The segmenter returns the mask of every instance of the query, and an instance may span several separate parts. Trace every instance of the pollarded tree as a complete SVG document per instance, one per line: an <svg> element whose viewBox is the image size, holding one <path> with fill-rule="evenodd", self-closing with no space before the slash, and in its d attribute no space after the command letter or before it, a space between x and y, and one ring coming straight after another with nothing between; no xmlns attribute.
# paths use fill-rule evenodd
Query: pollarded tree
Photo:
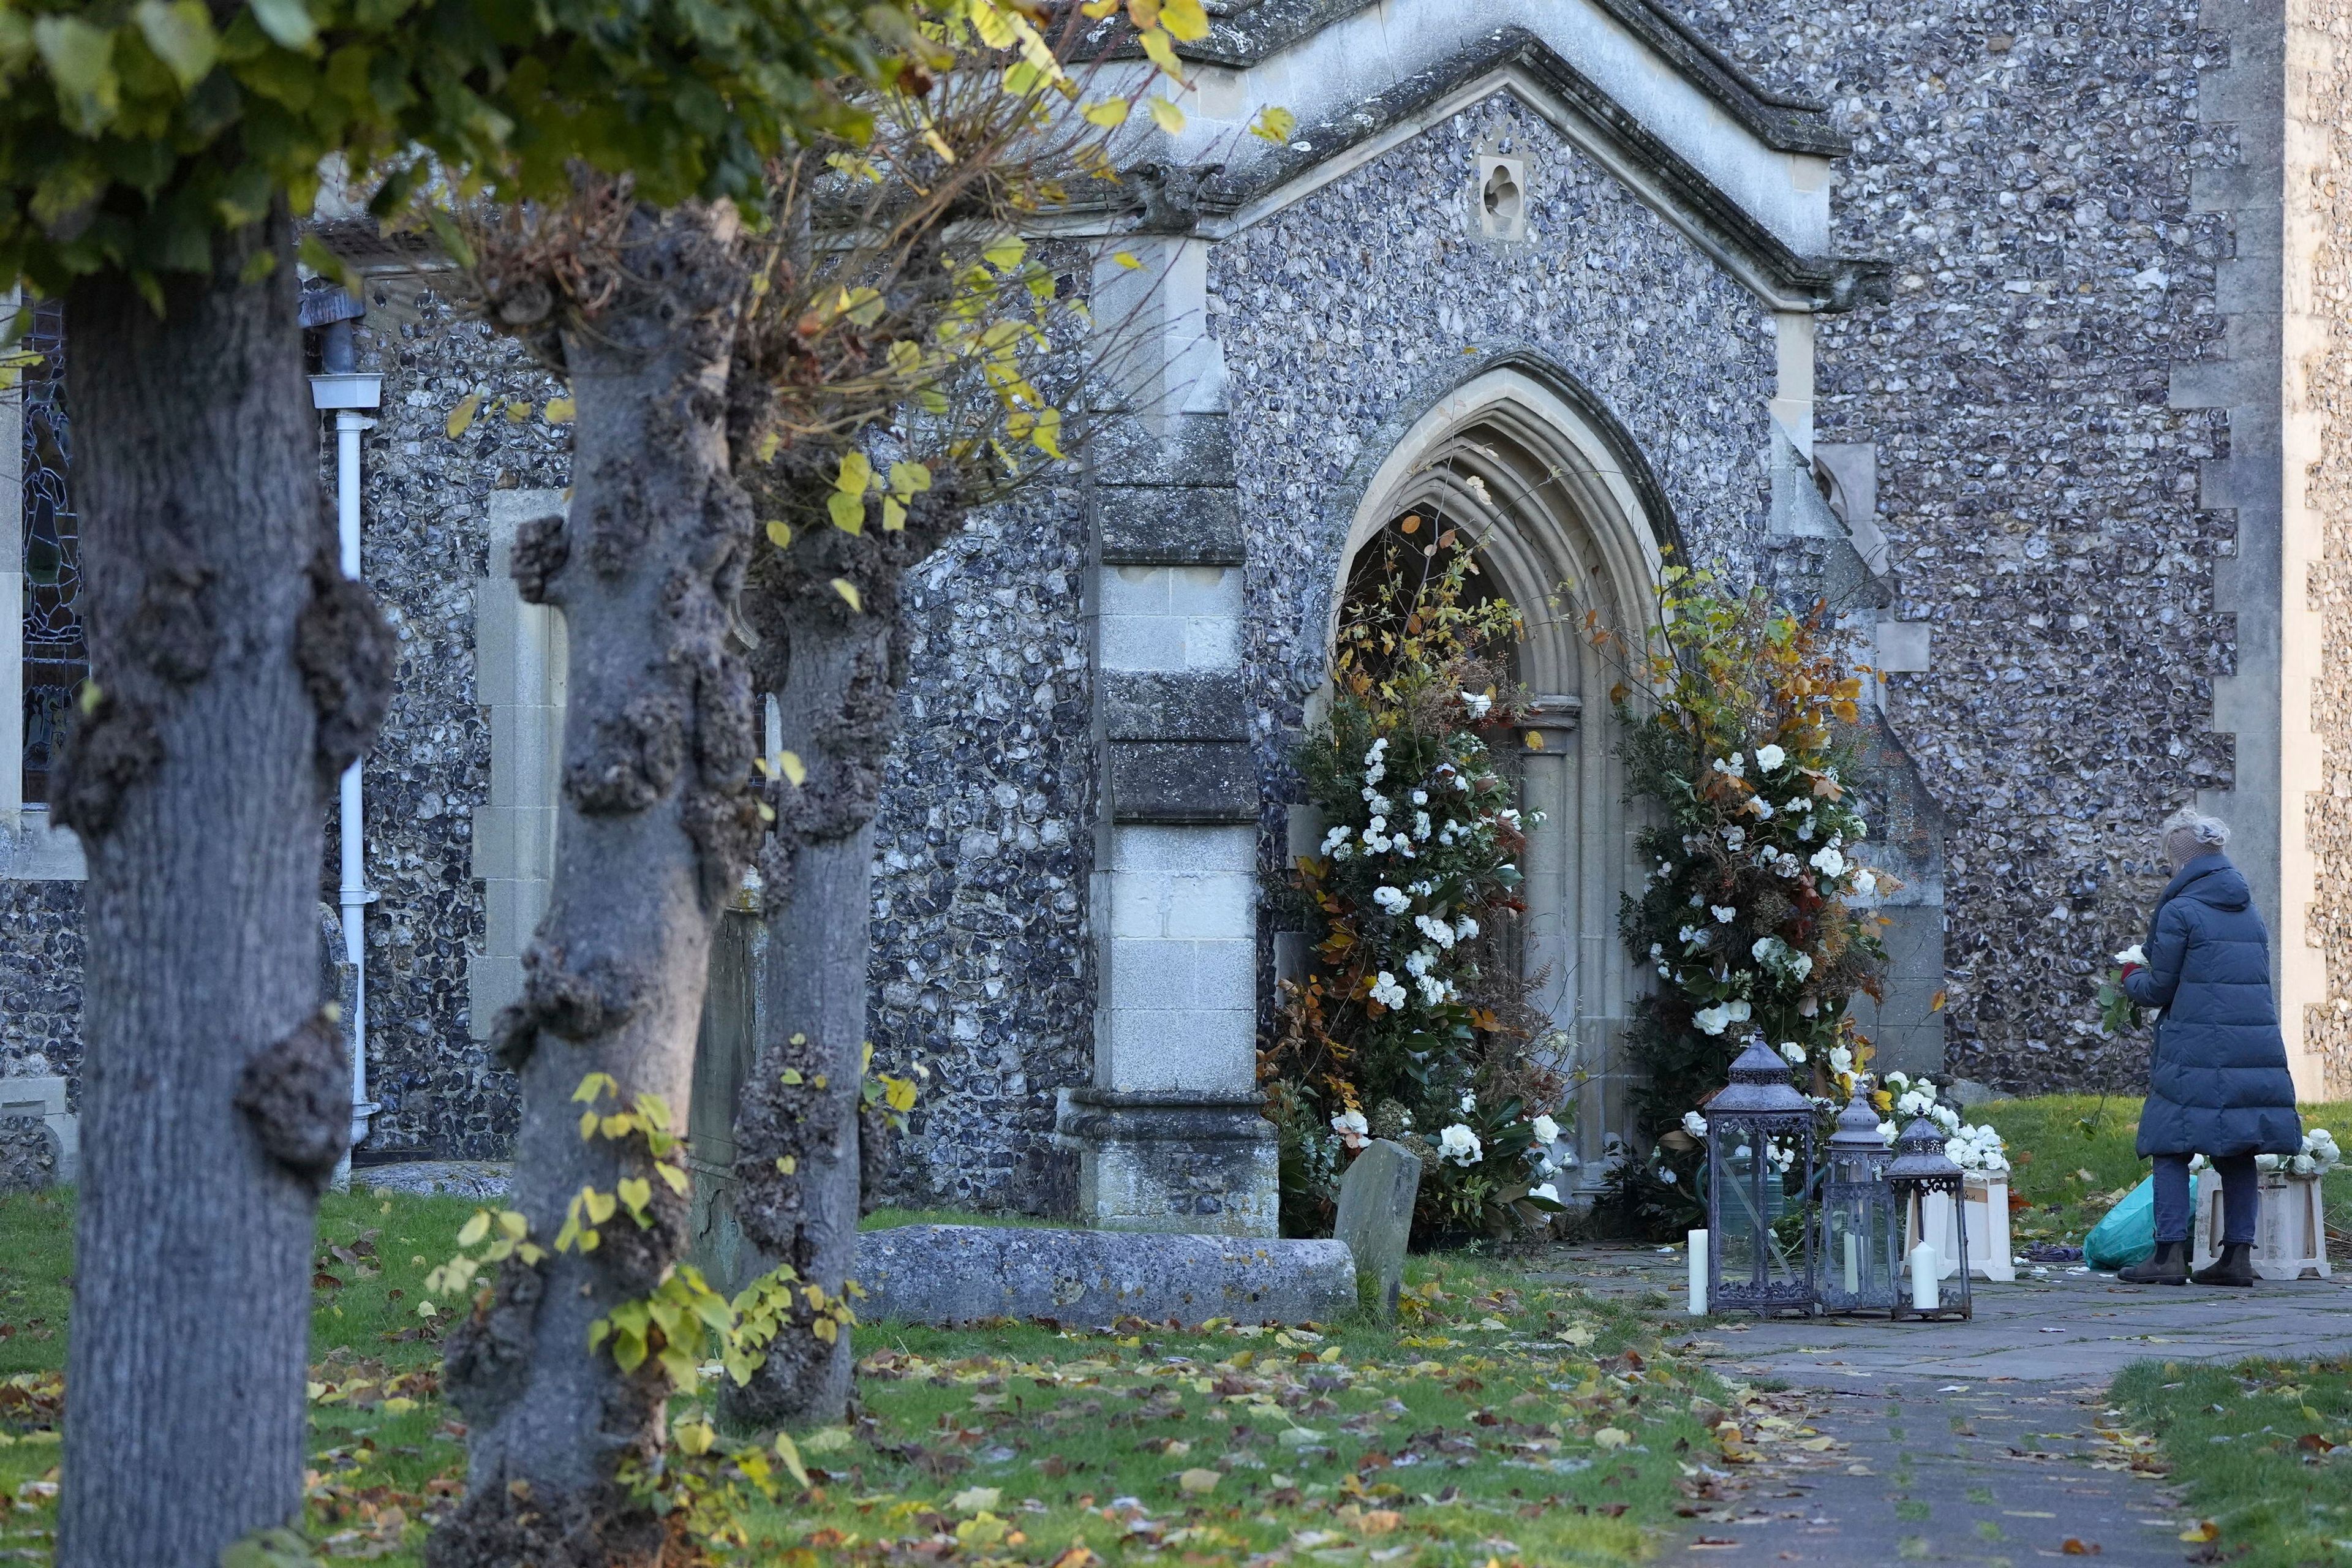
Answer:
<svg viewBox="0 0 2352 1568"><path fill-rule="evenodd" d="M694 631L649 691L625 690L647 636L630 616L707 626L742 552L725 538L747 514L731 483L703 326L734 310L712 269L734 246L726 202L759 198L763 161L794 135L854 126L834 82L882 70L867 29L904 17L843 0L0 0L0 280L67 300L93 672L53 799L89 855L84 1169L70 1349L60 1564L212 1564L228 1542L300 1515L310 1252L316 1196L346 1137L349 1082L336 1024L318 997L311 911L331 783L370 737L388 689L392 647L366 594L339 574L317 484L295 304L296 228L329 158L394 173L379 201L395 209L431 171L466 171L521 200L635 180L614 221L680 283L675 293L625 295L593 351L613 373L582 397L583 467L619 529L678 496L697 509L635 549L709 579L680 587L682 612L604 579L596 542L586 552L619 652L586 638L591 690L566 878L605 879L598 856L646 876L655 953L688 952L704 878L744 842L729 792L695 790L749 748L738 690L694 658ZM665 992L636 1011L586 951L543 966L534 997L572 999L551 1022L631 1059L690 1047L694 1001ZM652 394L677 447L648 467L633 400ZM645 845L698 832L681 854Z"/></svg>

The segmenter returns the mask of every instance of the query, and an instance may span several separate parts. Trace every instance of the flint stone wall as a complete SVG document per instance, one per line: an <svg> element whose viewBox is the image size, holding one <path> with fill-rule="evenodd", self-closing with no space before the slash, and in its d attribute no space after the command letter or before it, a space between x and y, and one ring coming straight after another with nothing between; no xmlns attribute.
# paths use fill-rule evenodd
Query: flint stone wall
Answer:
<svg viewBox="0 0 2352 1568"><path fill-rule="evenodd" d="M1888 537L1898 620L1932 623L1932 668L1890 678L1889 718L1949 820L1947 1039L1951 1070L2015 1091L2136 1087L2144 1083L2145 1037L2099 1038L2093 994L2109 953L2137 939L2161 881L2152 828L2197 791L2232 784L2232 742L2210 730L2214 679L2236 668L2235 622L2214 609L2214 563L2235 551L2234 515L2200 505L2200 468L2229 451L2222 411L2169 406L2173 365L2223 354L2214 266L2234 245L2227 216L2191 210L2191 172L2234 161L2231 135L2198 124L2200 73L2227 60L2193 0L2115 5L1868 0L1801 7L1782 0L1682 0L1677 11L1759 80L1826 101L1854 151L1834 168L1834 247L1894 263L1894 300L1822 322L1815 426L1820 441L1876 443L1878 523Z"/></svg>

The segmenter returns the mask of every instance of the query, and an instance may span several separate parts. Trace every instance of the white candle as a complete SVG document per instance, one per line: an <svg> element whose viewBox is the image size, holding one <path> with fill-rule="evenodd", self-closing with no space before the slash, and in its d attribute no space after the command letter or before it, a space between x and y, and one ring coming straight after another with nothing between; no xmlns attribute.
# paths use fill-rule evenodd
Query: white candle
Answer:
<svg viewBox="0 0 2352 1568"><path fill-rule="evenodd" d="M1932 1243L1923 1241L1909 1253L1912 1300L1914 1310L1925 1312L1939 1309L1939 1266L1937 1250Z"/></svg>
<svg viewBox="0 0 2352 1568"><path fill-rule="evenodd" d="M1858 1237L1849 1230L1843 1237L1843 1290L1850 1299L1858 1295L1860 1279Z"/></svg>
<svg viewBox="0 0 2352 1568"><path fill-rule="evenodd" d="M1687 1232L1688 1265L1688 1312L1693 1315L1705 1315L1708 1309L1708 1275L1707 1254L1709 1233L1706 1229L1695 1229Z"/></svg>

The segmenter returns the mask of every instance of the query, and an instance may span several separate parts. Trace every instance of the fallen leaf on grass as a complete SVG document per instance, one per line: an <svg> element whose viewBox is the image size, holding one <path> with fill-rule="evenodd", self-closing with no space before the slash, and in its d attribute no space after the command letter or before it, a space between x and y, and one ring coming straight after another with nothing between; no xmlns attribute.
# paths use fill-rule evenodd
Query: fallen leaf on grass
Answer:
<svg viewBox="0 0 2352 1568"><path fill-rule="evenodd" d="M1196 1468L1181 1471L1176 1478L1181 1489L1188 1495L1203 1495L1214 1489L1223 1479L1222 1472L1213 1469Z"/></svg>
<svg viewBox="0 0 2352 1568"><path fill-rule="evenodd" d="M2062 1543L2061 1552L2066 1555L2098 1555L2103 1552L2098 1542L2086 1542L2077 1537L2067 1537Z"/></svg>
<svg viewBox="0 0 2352 1568"><path fill-rule="evenodd" d="M2217 1540L2221 1533L2216 1521L2207 1518L2179 1533L2179 1539L2187 1542L2196 1543L2208 1542Z"/></svg>

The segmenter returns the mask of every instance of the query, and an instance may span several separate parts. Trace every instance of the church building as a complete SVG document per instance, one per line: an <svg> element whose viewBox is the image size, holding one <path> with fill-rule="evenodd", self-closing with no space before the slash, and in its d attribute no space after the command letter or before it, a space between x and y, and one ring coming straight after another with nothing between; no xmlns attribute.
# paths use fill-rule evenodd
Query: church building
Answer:
<svg viewBox="0 0 2352 1568"><path fill-rule="evenodd" d="M1208 0L1213 31L1187 46L1186 129L1145 144L1112 198L1055 215L1055 227L1139 259L1069 283L1143 339L1127 417L916 572L905 602L910 671L877 841L869 1027L881 1063L929 1071L889 1196L907 1205L1072 1215L1099 1226L1272 1233L1274 1133L1259 1112L1255 1061L1278 982L1304 962L1276 889L1314 836L1287 760L1321 695L1358 557L1406 513L1440 511L1477 537L1484 577L1524 618L1517 668L1536 713L1513 761L1530 812L1523 954L1575 1098L1559 1110L1589 1196L1623 1146L1624 1022L1643 982L1617 933L1639 808L1624 799L1607 668L1581 627L1644 626L1664 562L1695 563L1833 615L1876 672L1860 736L1891 964L1883 1003L1860 1009L1882 1063L2023 1091L2140 1088L2145 1043L2102 1035L2094 989L2162 887L2154 824L2190 802L2225 819L2270 931L2290 1058L2305 1096L2352 1092L2352 0ZM507 574L516 530L564 506L570 450L562 385L453 304L454 275L425 243L329 216L320 233L362 276L357 309L315 310L321 475L354 501L358 563L401 642L392 714L347 791L320 892L361 973L363 1163L506 1155L516 1099L486 1039L547 898L566 685L561 612L523 603ZM70 1157L80 1048L79 849L46 822L47 772L81 679L67 320L41 307L37 369L0 402L0 601L24 606L1 658L0 906L0 1116L38 1117ZM697 1072L696 1161L728 1164L730 1098L751 1049L757 885L723 922ZM1246 133L1265 105L1296 117L1279 144Z"/></svg>

